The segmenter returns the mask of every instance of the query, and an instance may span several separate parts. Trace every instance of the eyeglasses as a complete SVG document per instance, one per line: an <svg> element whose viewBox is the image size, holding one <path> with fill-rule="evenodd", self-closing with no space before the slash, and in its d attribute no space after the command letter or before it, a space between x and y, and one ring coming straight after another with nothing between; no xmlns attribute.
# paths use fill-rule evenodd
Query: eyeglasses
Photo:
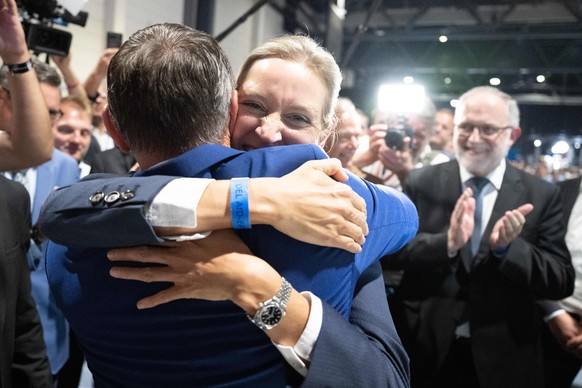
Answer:
<svg viewBox="0 0 582 388"><path fill-rule="evenodd" d="M50 109L48 110L50 118L53 123L59 120L64 114L64 113L61 109L55 110L57 109Z"/></svg>
<svg viewBox="0 0 582 388"><path fill-rule="evenodd" d="M474 128L478 130L480 136L486 138L493 138L499 135L503 131L507 129L511 129L514 127L510 126L498 127L486 124L479 125L475 124L467 123L463 123L456 126L459 130L459 134L465 136L470 136L474 132Z"/></svg>

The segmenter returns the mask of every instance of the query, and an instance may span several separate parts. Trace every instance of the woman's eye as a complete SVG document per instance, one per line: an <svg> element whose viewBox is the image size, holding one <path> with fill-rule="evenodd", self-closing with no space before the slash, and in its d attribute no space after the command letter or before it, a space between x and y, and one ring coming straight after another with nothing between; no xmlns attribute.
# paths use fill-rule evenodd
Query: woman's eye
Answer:
<svg viewBox="0 0 582 388"><path fill-rule="evenodd" d="M310 124L310 120L304 116L300 115L293 115L288 117L293 122L299 124Z"/></svg>
<svg viewBox="0 0 582 388"><path fill-rule="evenodd" d="M264 108L258 103L254 102L243 102L242 104L246 107L251 110L256 111L264 112Z"/></svg>

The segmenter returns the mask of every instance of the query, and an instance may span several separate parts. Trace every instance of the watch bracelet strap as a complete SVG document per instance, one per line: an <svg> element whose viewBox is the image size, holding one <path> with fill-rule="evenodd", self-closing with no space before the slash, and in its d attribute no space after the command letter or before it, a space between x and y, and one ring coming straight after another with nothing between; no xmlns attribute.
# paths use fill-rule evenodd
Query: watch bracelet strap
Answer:
<svg viewBox="0 0 582 388"><path fill-rule="evenodd" d="M283 277L282 278L282 284L277 293L276 296L282 303L286 308L286 306L292 293L293 288L292 287L290 283Z"/></svg>
<svg viewBox="0 0 582 388"><path fill-rule="evenodd" d="M30 59L25 62L20 64L4 64L2 68L3 68L4 71L14 74L22 74L27 72L33 69L33 64L31 59Z"/></svg>

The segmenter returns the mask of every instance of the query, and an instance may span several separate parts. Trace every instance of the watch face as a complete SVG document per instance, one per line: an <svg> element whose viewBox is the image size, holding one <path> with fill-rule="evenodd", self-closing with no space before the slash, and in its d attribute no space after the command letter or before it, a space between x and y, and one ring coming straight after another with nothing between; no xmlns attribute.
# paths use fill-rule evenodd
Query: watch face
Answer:
<svg viewBox="0 0 582 388"><path fill-rule="evenodd" d="M282 318L282 311L278 306L274 305L269 305L264 308L261 312L260 316L262 323L268 326L273 326L277 324Z"/></svg>

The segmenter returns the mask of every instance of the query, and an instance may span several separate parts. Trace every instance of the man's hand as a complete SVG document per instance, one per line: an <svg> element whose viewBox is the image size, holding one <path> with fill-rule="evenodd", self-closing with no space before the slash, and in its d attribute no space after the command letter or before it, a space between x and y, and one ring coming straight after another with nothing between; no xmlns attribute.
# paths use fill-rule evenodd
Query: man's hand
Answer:
<svg viewBox="0 0 582 388"><path fill-rule="evenodd" d="M460 249L468 242L474 229L474 223L475 201L471 188L467 188L458 199L451 215L450 225L448 231L448 238L447 247L450 252L458 251Z"/></svg>
<svg viewBox="0 0 582 388"><path fill-rule="evenodd" d="M16 4L14 0L0 0L0 55L4 63L9 64L19 64L24 62L30 58L26 44L25 35L20 21Z"/></svg>
<svg viewBox="0 0 582 388"><path fill-rule="evenodd" d="M350 163L358 168L362 168L371 164L378 160L378 153L380 148L383 143L384 145L384 139L386 134L387 126L384 124L373 124L368 130L368 141L369 145L368 149L364 152L358 153L357 151Z"/></svg>
<svg viewBox="0 0 582 388"><path fill-rule="evenodd" d="M144 282L170 282L174 285L156 294L140 300L136 305L140 309L150 308L179 299L202 299L214 301L230 300L241 308L249 315L253 315L259 307L260 303L273 297L281 285L281 276L266 262L252 255L246 246L232 230L218 230L205 239L171 244L165 247L142 247L110 250L108 256L111 261L127 261L164 264L164 267L148 267L144 268L124 267L115 267L110 270L111 276L121 279L137 280ZM265 332L273 342L287 346L294 346L304 329L310 314L310 305L308 300L293 289L287 308L287 313L279 326Z"/></svg>
<svg viewBox="0 0 582 388"><path fill-rule="evenodd" d="M330 246L344 249L354 253L359 252L368 232L365 201L360 197L348 186L337 181L345 181L348 177L337 159L308 161L299 168L282 178L277 180L276 187L270 186L269 191L261 190L252 180L250 186L253 203L266 205L268 209L263 213L267 215L264 223L270 224L278 230L298 240L322 246Z"/></svg>
<svg viewBox="0 0 582 388"><path fill-rule="evenodd" d="M574 337L573 337L566 342L566 349L578 357L582 359L582 328L579 323L577 323L579 331L579 334Z"/></svg>
<svg viewBox="0 0 582 388"><path fill-rule="evenodd" d="M569 313L565 312L554 317L548 322L548 326L551 332L561 346L566 350L576 355L577 357L582 358L582 327Z"/></svg>
<svg viewBox="0 0 582 388"><path fill-rule="evenodd" d="M251 254L248 248L232 230L220 230L203 239L170 244L156 247L148 246L110 250L107 257L112 261L126 261L163 264L163 267L147 267L143 268L127 267L113 267L110 272L111 276L121 279L136 280L144 282L170 282L175 285L154 295L140 300L137 305L139 309L145 309L180 299L231 300L249 312L256 310L260 301L268 299L275 294L281 282L279 275L269 264ZM264 287L266 292L260 292Z"/></svg>
<svg viewBox="0 0 582 388"><path fill-rule="evenodd" d="M99 58L93 71L97 77L104 78L107 76L107 70L110 62L113 56L118 52L119 48L106 48Z"/></svg>
<svg viewBox="0 0 582 388"><path fill-rule="evenodd" d="M405 137L403 141L403 145L401 150L390 148L384 143L379 146L378 157L384 166L386 168L395 173L398 177L402 186L404 185L409 173L414 167L413 156L410 149L411 137Z"/></svg>
<svg viewBox="0 0 582 388"><path fill-rule="evenodd" d="M492 230L489 241L492 249L495 249L509 245L521 232L526 221L524 217L533 210L533 204L524 204L518 208L506 212L495 224Z"/></svg>

